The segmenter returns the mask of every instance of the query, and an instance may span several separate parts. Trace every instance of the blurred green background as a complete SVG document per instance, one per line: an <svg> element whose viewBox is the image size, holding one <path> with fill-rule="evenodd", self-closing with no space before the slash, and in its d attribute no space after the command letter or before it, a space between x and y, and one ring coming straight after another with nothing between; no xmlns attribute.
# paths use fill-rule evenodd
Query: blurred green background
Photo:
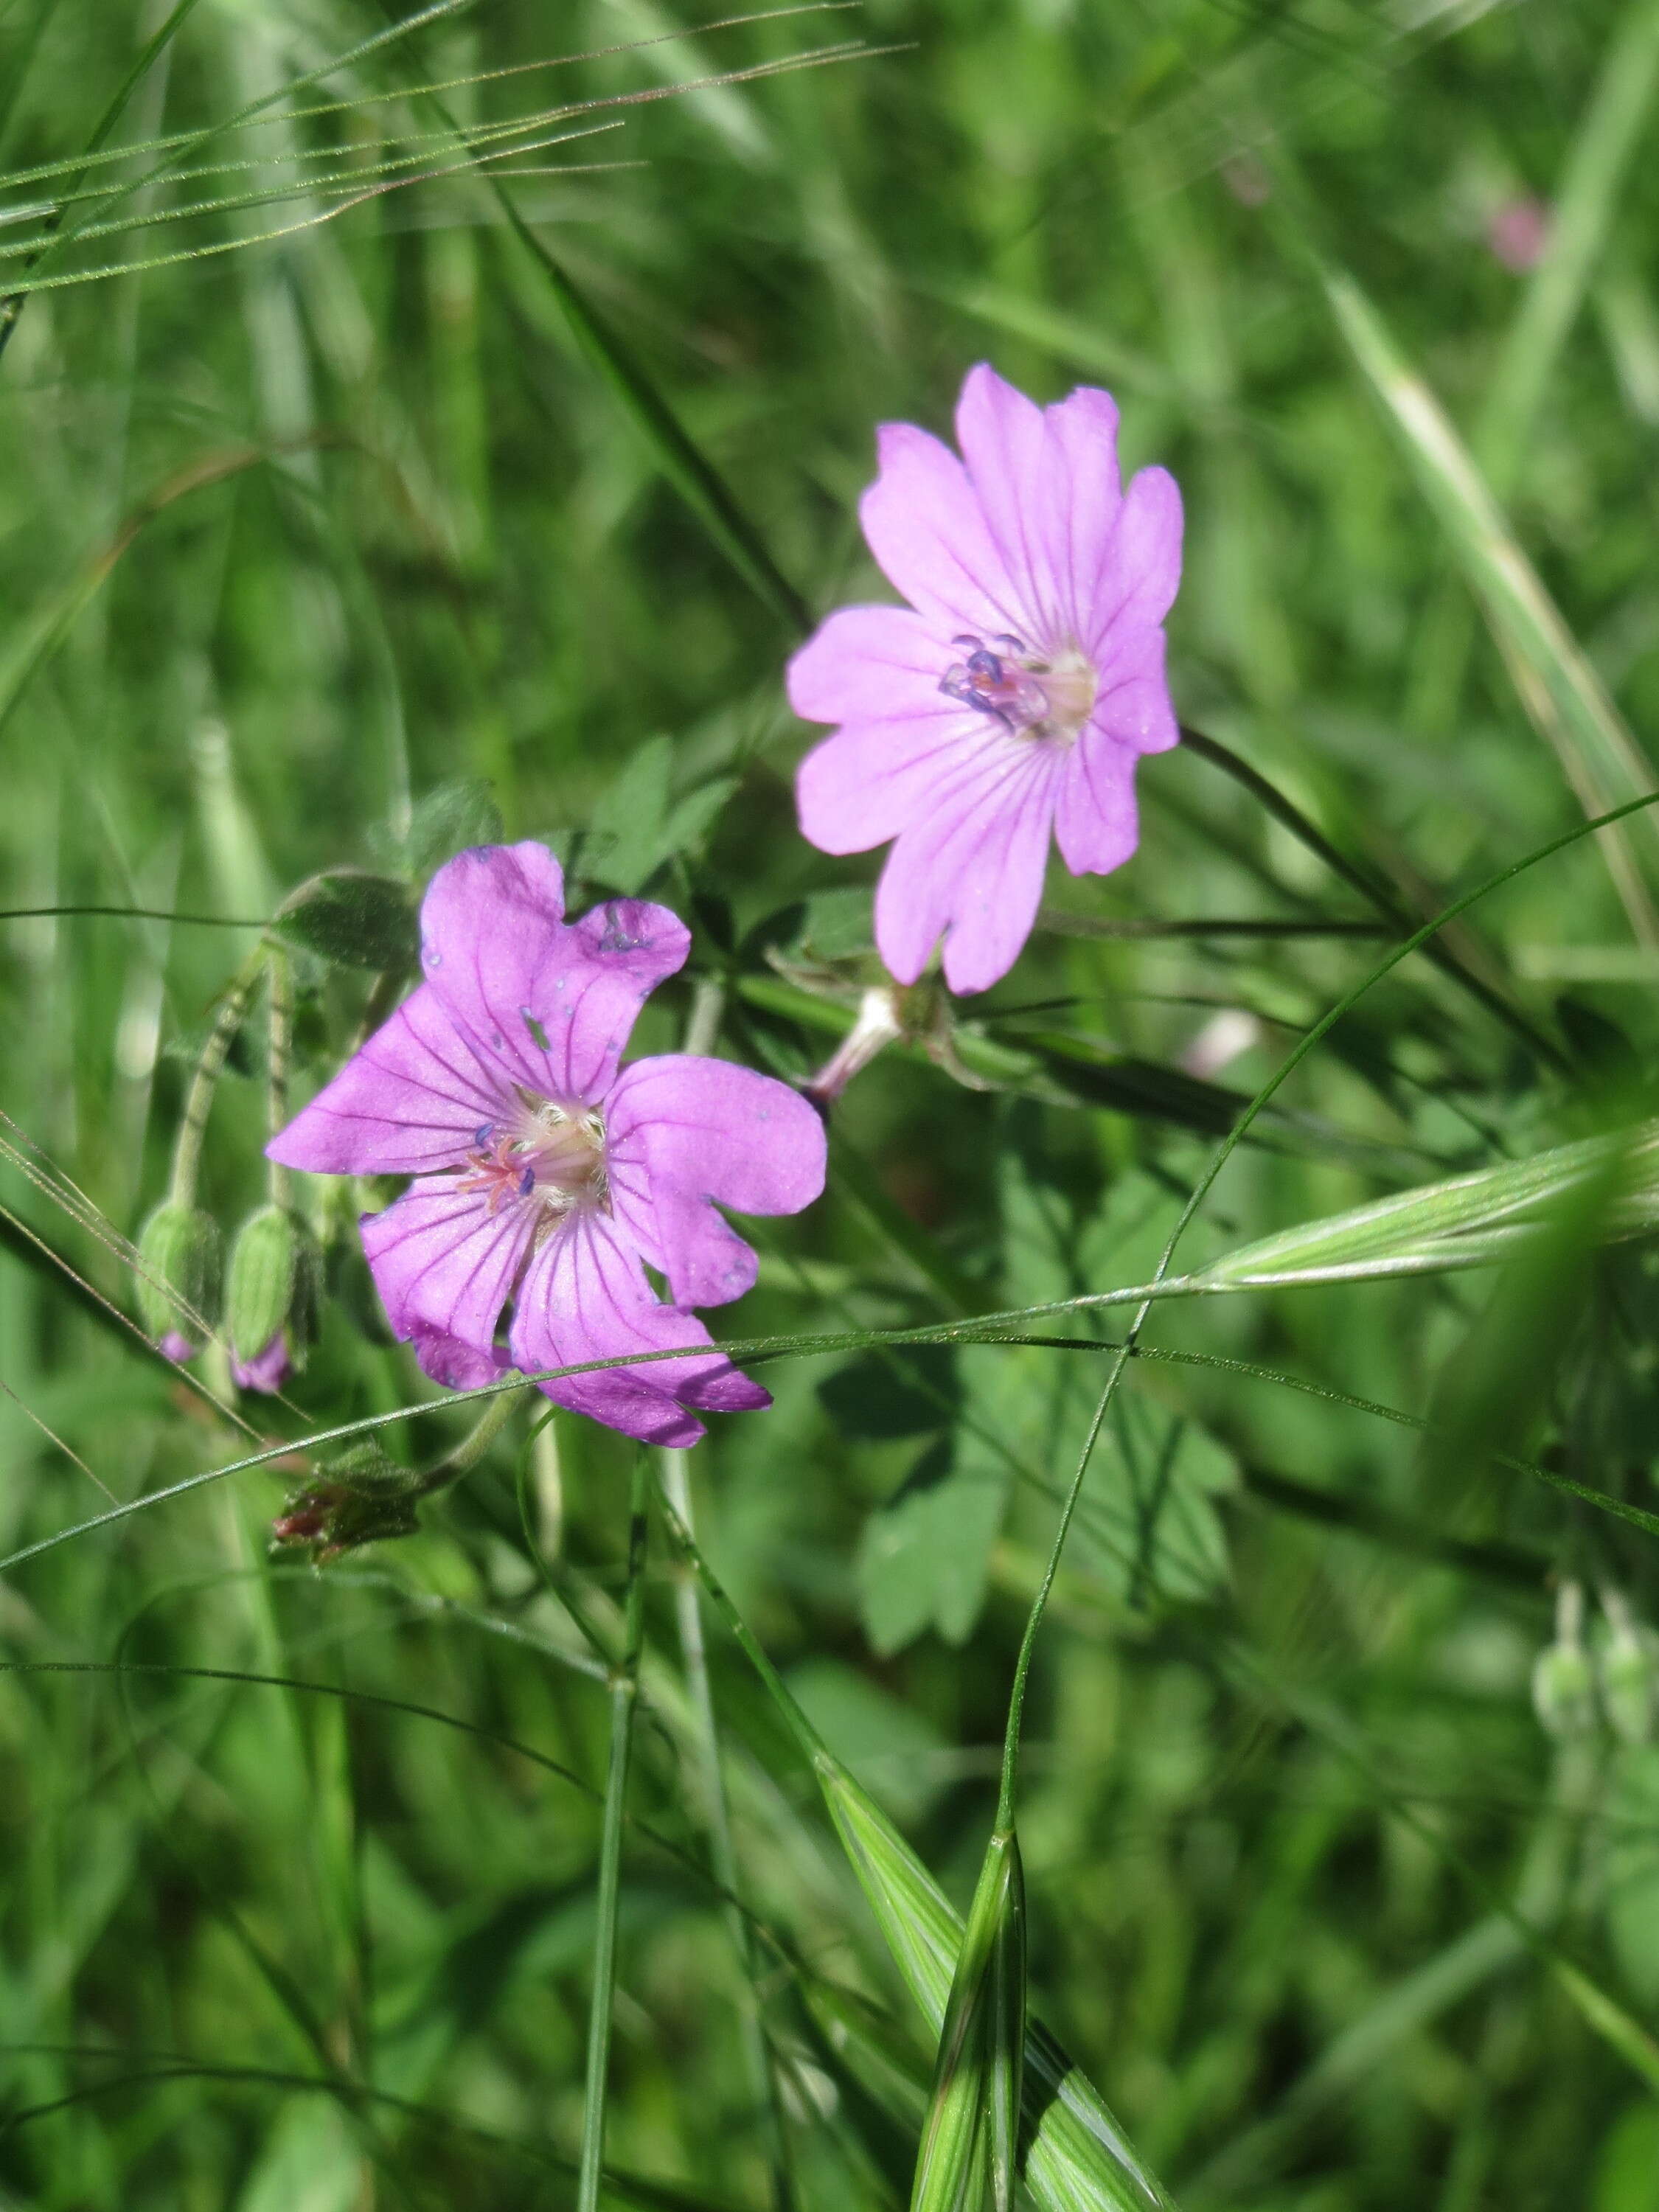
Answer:
<svg viewBox="0 0 1659 2212"><path fill-rule="evenodd" d="M508 833L550 837L582 896L650 886L696 929L692 974L664 989L639 1041L681 1032L699 979L724 986L720 1050L798 1076L827 1054L866 969L874 860L839 862L794 831L782 667L796 636L664 471L659 445L574 335L547 256L580 295L813 612L882 589L856 532L874 423L947 427L962 373L988 357L1036 397L1108 384L1130 467L1156 459L1182 483L1187 579L1170 626L1183 715L1237 749L1420 913L1617 799L1659 717L1659 6L1598 0L899 0L705 29L653 0L487 0L370 48L392 18L351 0L0 0L0 854L6 908L80 904L258 919L296 881L342 863L397 868L414 802L486 781ZM1659 2209L1659 1749L1595 1716L1552 1736L1528 1693L1562 1578L1659 1616L1652 1543L1640 1532L1492 1464L1499 1443L1641 1505L1656 1500L1654 1279L1641 1254L1496 1283L1482 1274L1218 1301L1158 1313L1148 1339L1447 1424L1438 1441L1258 1375L1139 1362L1103 1439L1039 1654L1023 1819L1036 2001L1176 2197L1191 2207ZM423 1532L321 1574L266 1555L282 1489L245 1474L59 1546L0 1580L0 2203L121 2212L367 2212L367 2207L563 2204L580 2130L603 1688L573 1621L614 1624L628 1447L561 1415L427 1510ZM892 1053L850 1092L836 1125L831 1190L801 1224L760 1224L761 1285L726 1334L895 1327L1145 1280L1212 1140L1378 947L1345 938L1073 933L1091 920L1366 920L1369 909L1212 763L1187 750L1141 775L1145 836L1120 874L1073 883L1012 977L960 1012L975 1091L921 1051ZM694 1455L699 1528L712 1560L830 1741L960 1904L984 1843L1014 1647L1092 1399L1096 1363L1030 1349L784 1359L771 1414L728 1421ZM902 2205L928 2048L791 1750L744 1663L710 1628L744 1895L802 1965L763 1948L757 1990L699 1871L701 1784L673 1724L678 1589L659 1546L628 1849L610 2155L691 2206L768 2202L769 2135L744 2056L757 2008L783 2081L784 2128L804 2208ZM62 914L0 921L0 1545L15 1550L246 1448L111 1321L131 1303L119 1251L163 1186L189 1062L247 933L164 921ZM1650 1096L1658 1022L1652 829L1628 830L1626 891L1587 842L1479 908L1465 955L1547 1025L1565 1078L1419 961L1369 996L1292 1080L1215 1191L1188 1255L1583 1133ZM262 1437L301 1434L430 1395L336 1262L339 1296L290 1404L244 1403ZM220 1090L204 1196L228 1227L259 1200L258 1037ZM878 2095L801 1998L811 1972L885 2008L891 2074ZM360 1016L366 981L313 976L304 1012L317 1073ZM1502 512L1472 507L1414 386L1442 404ZM414 1459L458 1430L424 1413L386 1442ZM112 102L107 147L151 149L82 169Z"/></svg>

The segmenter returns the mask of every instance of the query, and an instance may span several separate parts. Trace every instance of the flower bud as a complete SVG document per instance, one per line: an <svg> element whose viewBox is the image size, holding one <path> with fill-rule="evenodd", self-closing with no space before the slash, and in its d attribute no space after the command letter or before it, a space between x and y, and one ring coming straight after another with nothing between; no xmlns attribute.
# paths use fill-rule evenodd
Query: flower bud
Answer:
<svg viewBox="0 0 1659 2212"><path fill-rule="evenodd" d="M1559 1740L1583 1736L1595 1729L1596 1717L1594 1672L1588 1655L1580 1644L1556 1642L1540 1651L1532 1676L1533 1701L1540 1723L1547 1733Z"/></svg>
<svg viewBox="0 0 1659 2212"><path fill-rule="evenodd" d="M1659 1639L1635 1619L1623 1594L1610 1587L1602 1590L1601 1600L1609 1632L1598 1654L1600 1689L1603 1708L1615 1733L1626 1742L1638 1746L1651 1740L1656 1716L1656 1648Z"/></svg>
<svg viewBox="0 0 1659 2212"><path fill-rule="evenodd" d="M305 1546L313 1564L319 1566L366 1544L416 1534L420 1530L416 1503L421 1492L420 1479L389 1459L376 1443L372 1442L349 1449L322 1469L319 1479L290 1494L272 1526L273 1547Z"/></svg>
<svg viewBox="0 0 1659 2212"><path fill-rule="evenodd" d="M1612 1727L1623 1741L1642 1745L1652 1736L1655 1717L1654 1659L1638 1640L1614 1639L1601 1656L1600 1684L1602 1703Z"/></svg>
<svg viewBox="0 0 1659 2212"><path fill-rule="evenodd" d="M237 1389L273 1395L281 1391L292 1376L295 1366L285 1331L276 1331L258 1354L249 1360L232 1359L232 1378Z"/></svg>
<svg viewBox="0 0 1659 2212"><path fill-rule="evenodd" d="M221 1278L221 1237L216 1221L202 1209L171 1198L155 1208L144 1224L138 1239L137 1304L144 1327L153 1340L165 1344L170 1358L185 1358L199 1347L216 1320Z"/></svg>
<svg viewBox="0 0 1659 2212"><path fill-rule="evenodd" d="M321 1266L320 1254L310 1230L291 1209L270 1203L250 1216L237 1234L231 1253L227 1311L234 1378L240 1388L274 1392L286 1382L315 1333Z"/></svg>

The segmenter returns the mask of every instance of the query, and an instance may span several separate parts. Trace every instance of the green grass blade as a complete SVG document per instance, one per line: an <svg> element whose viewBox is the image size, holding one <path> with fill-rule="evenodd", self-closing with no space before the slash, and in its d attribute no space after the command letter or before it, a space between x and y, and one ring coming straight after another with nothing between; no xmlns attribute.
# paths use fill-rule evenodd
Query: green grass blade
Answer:
<svg viewBox="0 0 1659 2212"><path fill-rule="evenodd" d="M1328 302L1351 355L1395 428L1420 489L1439 520L1457 562L1481 605L1529 716L1553 750L1586 813L1594 816L1655 789L1654 772L1519 544L1503 511L1439 402L1407 361L1381 315L1351 275L1322 260L1318 270ZM1644 877L1624 832L1610 826L1599 833L1602 850L1634 931L1644 944L1659 944L1659 920ZM1659 827L1647 823L1642 846L1650 855L1659 838Z"/></svg>
<svg viewBox="0 0 1659 2212"><path fill-rule="evenodd" d="M611 1684L611 1747L600 1850L593 1969L586 2063L586 2081L576 2212L597 2212L602 2185L609 2060L613 2011L623 1826L644 1631L645 1565L651 1480L650 1458L645 1446L635 1449L629 1522L624 1648Z"/></svg>
<svg viewBox="0 0 1659 2212"><path fill-rule="evenodd" d="M139 85L196 7L198 0L177 0L170 13L146 44L101 116L85 149L88 162L100 153ZM26 294L16 292L0 301L0 355L3 355L25 305ZM59 203L47 217L46 236L38 245L27 266L32 268L49 245L62 220L64 203ZM69 199L75 197L87 173L87 163L72 174Z"/></svg>
<svg viewBox="0 0 1659 2212"><path fill-rule="evenodd" d="M933 2037L940 2035L966 1931L963 1922L890 1820L829 1751L660 1489L663 1512L673 1544L692 1565L711 1603L767 1689L792 1736L811 1764L835 1828L896 1962ZM1138 2157L1097 2093L1038 2020L1027 2022L1020 2104L1029 2138L1023 2182L1042 2212L1144 2212L1171 2203Z"/></svg>
<svg viewBox="0 0 1659 2212"><path fill-rule="evenodd" d="M1547 1230L1564 1209L1588 1197L1601 1200L1583 1225L1586 1238L1606 1242L1646 1232L1659 1218L1659 1122L1648 1122L1633 1130L1559 1146L1524 1159L1407 1192L1318 1221L1299 1224L1224 1255L1188 1279L1198 1289L1378 1279L1393 1273L1419 1273L1502 1256Z"/></svg>
<svg viewBox="0 0 1659 2212"><path fill-rule="evenodd" d="M988 2146L992 2212L1012 2212L1019 2172L1027 2017L1027 1924L1024 1869L1017 1835L1011 1829L1006 1835L1005 1899L994 1935L990 1970Z"/></svg>
<svg viewBox="0 0 1659 2212"><path fill-rule="evenodd" d="M999 2107L1004 2184L996 2198L1000 2212L1012 2185L1013 2136L1007 2093L1009 2068L998 2007L998 1960L1006 1957L1012 1936L1023 1961L1024 1899L1017 1844L1012 1832L1000 1829L991 1838L975 1887L939 2034L929 2107L921 2136L912 2189L911 2212L971 2212L983 2197L994 2105ZM1023 2051L1024 1994L1022 1976L1017 2034ZM1005 2075L1000 2094L993 2082L996 2069Z"/></svg>
<svg viewBox="0 0 1659 2212"><path fill-rule="evenodd" d="M1633 163L1644 145L1644 125L1659 78L1659 3L1655 0L1631 0L1608 46L1599 77L1552 209L1549 234L1491 379L1474 443L1492 487L1502 496L1514 483L1549 384L1601 258Z"/></svg>
<svg viewBox="0 0 1659 2212"><path fill-rule="evenodd" d="M1028 2134L1023 2178L1026 2189L1045 2212L1141 2212L1171 2203L1095 2090L1038 2020L1028 2021L1021 2106ZM901 1974L935 2036L941 2033L965 1933L964 1924L887 1818L839 1764L820 1748L814 1763L826 1805Z"/></svg>

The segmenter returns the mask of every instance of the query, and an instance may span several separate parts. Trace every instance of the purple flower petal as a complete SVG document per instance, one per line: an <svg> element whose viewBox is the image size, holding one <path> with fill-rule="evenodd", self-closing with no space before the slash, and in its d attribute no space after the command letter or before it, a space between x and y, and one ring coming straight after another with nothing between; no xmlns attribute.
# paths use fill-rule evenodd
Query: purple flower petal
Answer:
<svg viewBox="0 0 1659 2212"><path fill-rule="evenodd" d="M1117 653L1138 650L1144 632L1161 623L1175 598L1180 581L1183 520L1180 492L1172 477L1155 466L1140 471L1129 485L1093 586L1091 604L1081 610L1087 629L1081 640L1105 678Z"/></svg>
<svg viewBox="0 0 1659 2212"><path fill-rule="evenodd" d="M527 1374L610 1356L709 1343L708 1334L696 1316L655 1301L639 1261L618 1224L592 1208L574 1211L540 1247L521 1285L510 1336L513 1361ZM696 1442L705 1431L688 1408L727 1411L757 1410L771 1403L769 1395L712 1350L634 1367L567 1377L539 1385L553 1401L646 1442L683 1448Z"/></svg>
<svg viewBox="0 0 1659 2212"><path fill-rule="evenodd" d="M278 1393L293 1375L293 1367L284 1332L279 1329L253 1358L246 1362L232 1359L232 1376L237 1389L268 1394Z"/></svg>
<svg viewBox="0 0 1659 2212"><path fill-rule="evenodd" d="M417 1324L408 1339L422 1370L432 1380L450 1389L470 1390L483 1387L511 1370L512 1363L504 1351L493 1346L487 1352L441 1331Z"/></svg>
<svg viewBox="0 0 1659 2212"><path fill-rule="evenodd" d="M1056 493L1054 510L1060 541L1055 557L1060 580L1060 605L1066 629L1079 641L1085 640L1104 549L1109 545L1123 501L1117 447L1118 409L1109 393L1097 388L1082 386L1046 411L1049 441L1048 480Z"/></svg>
<svg viewBox="0 0 1659 2212"><path fill-rule="evenodd" d="M969 481L1024 620L1000 625L1031 643L1051 643L1060 614L1064 592L1054 556L1069 504L1070 488L1051 466L1045 411L981 363L966 377L957 411L957 438Z"/></svg>
<svg viewBox="0 0 1659 2212"><path fill-rule="evenodd" d="M199 1347L195 1342L178 1330L170 1328L159 1340L158 1347L167 1359L176 1364L185 1364L195 1357Z"/></svg>
<svg viewBox="0 0 1659 2212"><path fill-rule="evenodd" d="M1091 719L1081 742L1085 748L1091 734L1099 733L1139 754L1167 750L1178 742L1179 728L1170 697L1164 670L1165 641L1161 629L1139 635L1133 644L1115 655L1109 672L1103 677Z"/></svg>
<svg viewBox="0 0 1659 2212"><path fill-rule="evenodd" d="M1032 927L1041 896L1061 762L1050 750L1010 738L996 752L975 757L952 786L940 789L931 812L902 832L896 842L878 884L875 907L876 938L884 962L899 981L912 982L919 976L942 931L945 933L944 963L946 983L957 993L986 990L1012 967Z"/></svg>
<svg viewBox="0 0 1659 2212"><path fill-rule="evenodd" d="M530 1202L511 1202L493 1214L483 1193L459 1191L449 1178L416 1186L381 1213L362 1217L363 1249L395 1334L407 1340L422 1331L452 1335L485 1355L492 1351L497 1323L535 1231L537 1208Z"/></svg>
<svg viewBox="0 0 1659 2212"><path fill-rule="evenodd" d="M752 1286L757 1264L754 1254L716 1212L713 1200L750 1214L776 1215L799 1212L822 1194L825 1171L825 1137L819 1115L802 1096L773 1078L720 1060L675 1054L639 1060L622 1074L607 1105L607 1162L616 1221L648 1263L666 1276L674 1301L685 1306L725 1304Z"/></svg>
<svg viewBox="0 0 1659 2212"><path fill-rule="evenodd" d="M422 963L428 982L453 1019L515 1080L539 1095L565 1104L593 1104L609 1087L643 999L684 963L690 941L684 926L668 909L637 900L612 900L570 926L562 921L562 873L550 851L532 841L514 846L473 848L457 856L435 875L422 908Z"/></svg>
<svg viewBox="0 0 1659 2212"><path fill-rule="evenodd" d="M1085 731L1066 762L1060 781L1054 821L1055 837L1065 865L1073 874L1109 872L1133 854L1138 840L1138 811L1133 779L1139 754L1129 746L1093 727Z"/></svg>
<svg viewBox="0 0 1659 2212"><path fill-rule="evenodd" d="M843 726L806 756L797 775L797 805L803 834L821 850L837 854L860 851L889 840L927 812L940 784L951 784L959 775L965 754L1000 756L1003 733L968 711L957 708L938 722L921 720Z"/></svg>
<svg viewBox="0 0 1659 2212"><path fill-rule="evenodd" d="M911 424L887 424L878 431L878 477L860 501L860 520L871 551L892 585L946 637L959 629L987 634L1018 630L1025 611L988 531L981 507L960 461L939 441Z"/></svg>
<svg viewBox="0 0 1659 2212"><path fill-rule="evenodd" d="M954 991L981 990L1008 969L1036 917L1051 823L1068 867L1100 872L1127 860L1137 842L1132 756L1169 748L1179 735L1164 678L1162 623L1180 580L1182 526L1179 491L1164 470L1144 470L1123 492L1117 459L1117 410L1109 393L1086 386L1043 410L983 364L965 379L956 422L963 459L913 425L885 425L878 434L879 472L860 509L872 552L912 609L849 608L832 616L790 663L790 701L802 717L837 726L802 762L796 787L802 832L823 850L843 854L896 840L877 895L877 936L884 960L901 981L915 981L943 933L945 978Z"/></svg>
<svg viewBox="0 0 1659 2212"><path fill-rule="evenodd" d="M964 709L939 693L940 677L956 653L946 637L910 608L860 605L834 611L788 664L787 681L791 706L802 719L829 723L903 720L910 716L963 720Z"/></svg>
<svg viewBox="0 0 1659 2212"><path fill-rule="evenodd" d="M361 1174L413 1172L457 1164L473 1144L477 1129L496 1120L508 1093L500 1066L482 1060L428 986L416 990L329 1084L266 1147L267 1156L283 1164L315 1173Z"/></svg>

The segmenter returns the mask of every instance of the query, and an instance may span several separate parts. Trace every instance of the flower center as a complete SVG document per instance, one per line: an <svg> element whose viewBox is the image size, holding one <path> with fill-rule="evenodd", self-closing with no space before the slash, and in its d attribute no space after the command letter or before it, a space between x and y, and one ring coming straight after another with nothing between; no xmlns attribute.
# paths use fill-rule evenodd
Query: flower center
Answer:
<svg viewBox="0 0 1659 2212"><path fill-rule="evenodd" d="M520 1089L513 1109L501 1122L482 1125L464 1159L457 1187L460 1192L484 1195L491 1216L509 1202L533 1201L543 1216L557 1217L584 1203L604 1205L607 1200L604 1121L596 1111L565 1109Z"/></svg>
<svg viewBox="0 0 1659 2212"><path fill-rule="evenodd" d="M947 696L1000 721L1012 733L1069 743L1078 736L1093 708L1097 688L1097 672L1074 646L1049 655L1036 654L1016 636L1001 633L987 641L969 633L951 640L968 657L949 665L938 688Z"/></svg>

